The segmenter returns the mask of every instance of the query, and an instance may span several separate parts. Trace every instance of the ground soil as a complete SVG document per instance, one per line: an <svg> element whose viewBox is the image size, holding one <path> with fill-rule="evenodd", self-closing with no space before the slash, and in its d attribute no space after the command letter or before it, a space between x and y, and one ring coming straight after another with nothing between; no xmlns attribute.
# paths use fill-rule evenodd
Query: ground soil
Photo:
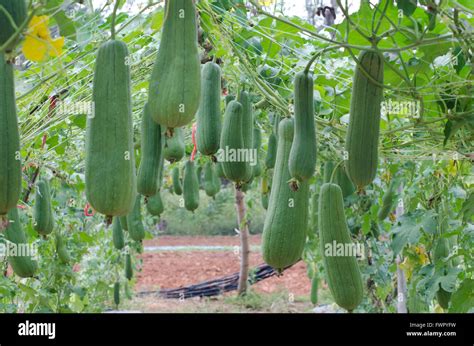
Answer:
<svg viewBox="0 0 474 346"><path fill-rule="evenodd" d="M238 272L239 268L239 257L233 250L195 250L191 251L182 250L178 251L164 251L146 252L141 255L142 263L141 272L137 273L137 283L135 288L137 292L155 290L162 288L176 288L214 279ZM306 264L300 262L287 270L279 277L269 278L254 285L253 289L258 292L267 293L286 291L294 296L309 295L310 283L306 273ZM231 246L239 246L239 238L230 236L198 237L164 236L156 239L145 241L145 247L150 246ZM264 263L259 251L252 251L250 257L250 265L254 266ZM250 237L250 245L260 245L260 236L254 235Z"/></svg>

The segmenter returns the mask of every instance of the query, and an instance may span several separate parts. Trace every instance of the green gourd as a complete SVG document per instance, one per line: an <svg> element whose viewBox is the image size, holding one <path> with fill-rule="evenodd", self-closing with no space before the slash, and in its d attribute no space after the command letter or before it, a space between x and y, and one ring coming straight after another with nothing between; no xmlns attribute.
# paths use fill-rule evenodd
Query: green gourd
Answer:
<svg viewBox="0 0 474 346"><path fill-rule="evenodd" d="M260 161L260 157L259 153L261 145L261 139L262 135L260 129L256 127L255 127L253 131L254 131L253 136L253 146L255 158L255 164L252 168L253 177L259 177L262 173L262 167Z"/></svg>
<svg viewBox="0 0 474 346"><path fill-rule="evenodd" d="M221 117L220 103L221 87L221 69L215 62L207 62L203 67L202 72L201 95L201 99L198 113L197 114L197 121L196 142L198 151L204 155L214 155L219 148L220 137L222 124Z"/></svg>
<svg viewBox="0 0 474 346"><path fill-rule="evenodd" d="M122 250L125 246L124 235L121 223L118 217L114 217L113 220L112 226L113 240L114 247L118 250Z"/></svg>
<svg viewBox="0 0 474 346"><path fill-rule="evenodd" d="M216 165L216 175L220 178L225 178L225 175L223 171L222 164L221 162L217 162Z"/></svg>
<svg viewBox="0 0 474 346"><path fill-rule="evenodd" d="M245 91L241 91L238 97L238 101L242 106L242 129L243 147L249 155L254 146L254 142L253 138L254 130L253 132L254 124L253 108L251 102L249 93ZM253 170L250 164L250 156L248 155L244 160L248 167L246 172L246 176L244 177L244 181L249 181L253 176Z"/></svg>
<svg viewBox="0 0 474 346"><path fill-rule="evenodd" d="M306 182L302 182L297 192L290 189L288 182L291 179L288 167L288 161L294 134L294 124L293 119L287 118L280 122L277 155L273 176L269 204L264 223L262 239L262 246L263 258L265 262L280 272L285 268L295 263L301 259L302 254L306 238L308 223L308 214L309 186Z"/></svg>
<svg viewBox="0 0 474 346"><path fill-rule="evenodd" d="M305 181L309 179L314 175L316 163L317 151L314 111L313 91L314 85L312 76L305 72L301 72L296 75L295 80L294 96L295 100L294 108L295 118L295 129L294 138L289 159L289 168L291 177L299 182Z"/></svg>
<svg viewBox="0 0 474 346"><path fill-rule="evenodd" d="M445 232L441 228L439 234L440 235L436 243L433 257L435 265L442 262L449 256L450 249L449 248L449 242L447 238L441 236ZM436 297L440 306L444 309L448 309L452 293L447 291L439 283L439 288L436 294ZM442 268L446 275L448 270L452 265L450 262L442 263L443 268Z"/></svg>
<svg viewBox="0 0 474 346"><path fill-rule="evenodd" d="M179 166L178 168L177 166L173 168L172 173L173 192L177 195L182 195L182 185L180 175Z"/></svg>
<svg viewBox="0 0 474 346"><path fill-rule="evenodd" d="M311 287L310 298L311 302L313 305L317 305L318 303L318 293L319 279L316 275L312 278L311 283Z"/></svg>
<svg viewBox="0 0 474 346"><path fill-rule="evenodd" d="M242 105L236 101L231 101L228 105L225 113L220 145L223 155L219 155L218 160L221 164L226 178L240 185L244 182L249 180L251 168L247 161L246 163L246 158L239 155L245 147L242 132Z"/></svg>
<svg viewBox="0 0 474 346"><path fill-rule="evenodd" d="M114 303L118 308L118 306L120 303L120 283L118 282L117 281L114 285Z"/></svg>
<svg viewBox="0 0 474 346"><path fill-rule="evenodd" d="M354 74L350 108L350 116L346 139L346 145L345 147L348 157L345 163L347 173L352 182L360 189L371 183L376 175L378 163L378 146L380 126L381 104L383 96L383 58L381 54L377 52L367 51L362 51L359 57L360 66L358 65ZM361 70L362 66L372 79L368 78L365 73ZM379 85L373 82L376 81Z"/></svg>
<svg viewBox="0 0 474 346"><path fill-rule="evenodd" d="M216 179L217 177L215 171L214 164L211 162L207 162L205 166L204 167L204 189L206 193L209 197L213 197L219 192L218 190L218 186L216 183Z"/></svg>
<svg viewBox="0 0 474 346"><path fill-rule="evenodd" d="M6 61L3 53L0 53L0 158L0 215L6 215L9 210L15 207L19 199L21 191L21 174L20 145L15 96L14 78L12 65ZM4 34L5 26L1 25L0 35ZM0 12L0 23L2 23L1 10Z"/></svg>
<svg viewBox="0 0 474 346"><path fill-rule="evenodd" d="M0 6L2 6L10 16L17 28L27 19L27 3L23 0L0 0ZM15 34L16 30L7 15L0 9L0 28L2 28L0 31L0 46L2 46ZM7 52L11 51L14 47L18 40L15 40L5 48Z"/></svg>
<svg viewBox="0 0 474 346"><path fill-rule="evenodd" d="M393 178L389 185L388 189L385 193L382 199L382 204L381 208L380 208L377 216L379 221L383 221L390 213L393 209L395 205L397 195L396 190L396 186L395 181Z"/></svg>
<svg viewBox="0 0 474 346"><path fill-rule="evenodd" d="M203 172L203 167L201 165L197 165L196 172L197 180L198 178L199 188L202 189L203 187L203 178L202 180Z"/></svg>
<svg viewBox="0 0 474 346"><path fill-rule="evenodd" d="M346 249L346 244L353 244L349 232L344 211L344 206L342 192L338 184L324 183L320 190L319 207L318 214L320 243L324 266L326 273L328 286L335 301L338 305L349 311L354 310L360 303L363 297L363 283L359 267L355 255L346 253L340 254L337 253L337 247L342 246ZM327 253L326 251L332 249L335 253Z"/></svg>
<svg viewBox="0 0 474 346"><path fill-rule="evenodd" d="M277 139L274 133L272 132L269 136L267 147L267 154L265 160L265 165L267 169L271 169L274 168L275 164L276 156L277 143Z"/></svg>
<svg viewBox="0 0 474 346"><path fill-rule="evenodd" d="M154 65L149 85L149 99L150 109L153 119L159 124L168 128L182 127L191 122L198 110L201 90L201 69L198 43L196 10L194 0L167 0L160 44L156 61Z"/></svg>
<svg viewBox="0 0 474 346"><path fill-rule="evenodd" d="M175 128L171 135L167 134L165 141L164 154L165 159L172 163L180 161L184 157L185 153L185 148L184 133L182 128Z"/></svg>
<svg viewBox="0 0 474 346"><path fill-rule="evenodd" d="M159 189L156 194L148 199L146 204L147 210L151 215L156 216L160 216L164 211L164 206L161 195L161 191Z"/></svg>
<svg viewBox="0 0 474 346"><path fill-rule="evenodd" d="M48 180L44 179L40 179L40 180L37 184L34 211L34 228L39 234L46 235L50 234L53 230L55 225L52 207L51 202L51 195L50 188Z"/></svg>
<svg viewBox="0 0 474 346"><path fill-rule="evenodd" d="M313 192L311 196L311 203L310 208L311 212L310 217L310 231L316 233L318 228L318 219L319 199L319 193L317 192Z"/></svg>
<svg viewBox="0 0 474 346"><path fill-rule="evenodd" d="M127 280L131 280L133 277L133 271L131 255L130 254L126 254L125 257L125 276Z"/></svg>
<svg viewBox="0 0 474 346"><path fill-rule="evenodd" d="M71 260L70 255L65 242L63 238L60 234L56 234L56 252L60 261L64 264L69 264Z"/></svg>
<svg viewBox="0 0 474 346"><path fill-rule="evenodd" d="M183 191L183 195L185 207L188 211L193 211L198 208L199 204L199 183L194 162L190 160L186 162L184 169Z"/></svg>
<svg viewBox="0 0 474 346"><path fill-rule="evenodd" d="M135 199L135 203L133 208L131 212L127 217L127 221L129 234L131 239L135 241L140 242L145 238L145 230L142 222L141 209L141 195L137 195Z"/></svg>
<svg viewBox="0 0 474 346"><path fill-rule="evenodd" d="M150 115L148 104L146 104L143 112L141 128L141 160L137 177L137 192L147 197L155 194L158 188L160 172L162 165L162 159L164 143L162 136L161 126L154 122Z"/></svg>
<svg viewBox="0 0 474 346"><path fill-rule="evenodd" d="M87 118L86 141L86 156L85 169L86 195L89 203L96 211L109 217L126 215L132 210L136 191L136 181L130 84L130 70L127 64L128 50L124 42L112 40L105 43L100 46L97 57L94 77L93 90L94 115Z"/></svg>
<svg viewBox="0 0 474 346"><path fill-rule="evenodd" d="M225 96L225 105L227 108L228 103L231 101L235 100L235 96L230 94L229 94Z"/></svg>
<svg viewBox="0 0 474 346"><path fill-rule="evenodd" d="M262 177L261 182L261 202L262 206L266 211L268 208L270 193L270 188L267 176L266 175Z"/></svg>
<svg viewBox="0 0 474 346"><path fill-rule="evenodd" d="M7 227L4 232L4 235L7 240L12 243L20 246L24 246L28 245L27 237L22 228L19 216L18 210L16 207L11 209L8 213L9 223ZM37 262L30 256L9 256L8 261L13 269L14 273L22 278L33 277L38 267Z"/></svg>
<svg viewBox="0 0 474 346"><path fill-rule="evenodd" d="M120 216L119 218L120 224L122 228L122 230L127 231L128 231L127 215L126 217L126 215L124 216Z"/></svg>
<svg viewBox="0 0 474 346"><path fill-rule="evenodd" d="M344 199L345 198L351 195L355 192L355 188L352 182L348 177L342 164L339 164L336 168L336 172L334 172L335 164L334 162L329 160L325 162L324 169L324 182L331 182L331 178L334 171L333 181L332 182L338 184L342 191Z"/></svg>

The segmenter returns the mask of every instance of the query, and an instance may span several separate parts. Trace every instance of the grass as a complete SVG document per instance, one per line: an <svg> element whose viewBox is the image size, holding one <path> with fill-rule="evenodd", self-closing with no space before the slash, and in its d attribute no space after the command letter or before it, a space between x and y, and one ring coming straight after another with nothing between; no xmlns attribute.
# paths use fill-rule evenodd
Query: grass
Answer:
<svg viewBox="0 0 474 346"><path fill-rule="evenodd" d="M208 298L196 298L184 300L179 300L163 299L151 296L147 297L138 297L126 302L120 306L120 310L135 311L140 311L146 313L249 313L311 313L314 307L306 296L291 296L288 291L284 290L272 293L262 293L250 290L247 295L241 297L237 296L235 292L227 294L223 296ZM323 291L320 300L322 304L327 304L332 301L326 298L331 296L328 291Z"/></svg>

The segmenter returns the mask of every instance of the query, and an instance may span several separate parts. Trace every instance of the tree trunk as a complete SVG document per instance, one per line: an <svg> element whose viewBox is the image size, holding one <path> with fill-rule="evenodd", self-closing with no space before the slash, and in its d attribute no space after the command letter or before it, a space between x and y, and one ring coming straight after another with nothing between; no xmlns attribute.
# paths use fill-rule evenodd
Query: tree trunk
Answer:
<svg viewBox="0 0 474 346"><path fill-rule="evenodd" d="M249 254L250 252L248 238L248 224L246 218L245 198L245 194L236 188L235 193L237 215L240 239L240 267L238 287L238 294L243 295L247 292L248 282L249 260Z"/></svg>
<svg viewBox="0 0 474 346"><path fill-rule="evenodd" d="M397 269L397 293L398 291L397 300L397 313L407 313L407 286L406 277L404 272L400 265L403 261L403 259L399 254L396 259ZM404 214L404 207L402 199L399 196L399 200L397 202L396 212L395 213L397 219ZM398 188L398 195L401 196L403 189L403 183L401 183Z"/></svg>

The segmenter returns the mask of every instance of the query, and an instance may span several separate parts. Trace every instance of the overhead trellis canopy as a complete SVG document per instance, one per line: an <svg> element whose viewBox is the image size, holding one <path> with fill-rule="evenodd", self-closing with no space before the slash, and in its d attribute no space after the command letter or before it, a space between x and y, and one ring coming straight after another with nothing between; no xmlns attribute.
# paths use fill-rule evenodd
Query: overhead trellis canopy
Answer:
<svg viewBox="0 0 474 346"><path fill-rule="evenodd" d="M397 114L389 108L382 124L381 156L390 159L413 159L462 158L471 152L473 105L465 100L472 96L472 76L470 66L459 65L465 62L466 46L473 38L467 27L454 36L447 24L443 26L434 34L405 29L406 16L395 24L392 17L397 9L389 2L375 22L379 23L377 33L371 32L370 23L356 22L370 11L365 4L359 9L360 15L352 14L350 19L330 27L315 27L299 17L285 18L276 5L264 8L254 1L233 6L221 1L198 1L200 15L202 56L203 61L214 55L223 62L223 74L227 90L234 94L241 85L247 85L254 93L260 126L270 128L269 113L292 114L292 82L295 72L309 67L308 62L315 61L311 68L314 73L317 107L316 119L320 135L329 138L327 156L341 155L349 110L351 80L356 63L353 58L358 48L371 47L370 39L378 39L378 48L384 52L386 61L385 76L385 97L389 107L391 101L413 106L417 113L413 114L413 109L403 110ZM49 129L48 152L81 151L81 143L72 143L71 139L83 136L85 124L84 114L79 111L74 114L51 112L50 98L59 95L64 101L87 104L92 98L92 82L96 51L101 42L107 38L110 18L104 15L111 5L92 11L85 5L73 4L66 8L60 6L46 9L44 14L56 19L61 34L66 31L66 48L61 56L39 63L22 62L17 85L17 96L20 118L23 147L29 150L39 142L45 131ZM120 13L117 20L119 37L129 45L132 80L133 109L137 121L147 97L148 81L159 43L159 33L164 14L163 1L149 2L136 14ZM57 19L65 12L75 24L69 29ZM407 44L407 40L418 33L418 45ZM454 96L458 101L454 108L447 105Z"/></svg>

